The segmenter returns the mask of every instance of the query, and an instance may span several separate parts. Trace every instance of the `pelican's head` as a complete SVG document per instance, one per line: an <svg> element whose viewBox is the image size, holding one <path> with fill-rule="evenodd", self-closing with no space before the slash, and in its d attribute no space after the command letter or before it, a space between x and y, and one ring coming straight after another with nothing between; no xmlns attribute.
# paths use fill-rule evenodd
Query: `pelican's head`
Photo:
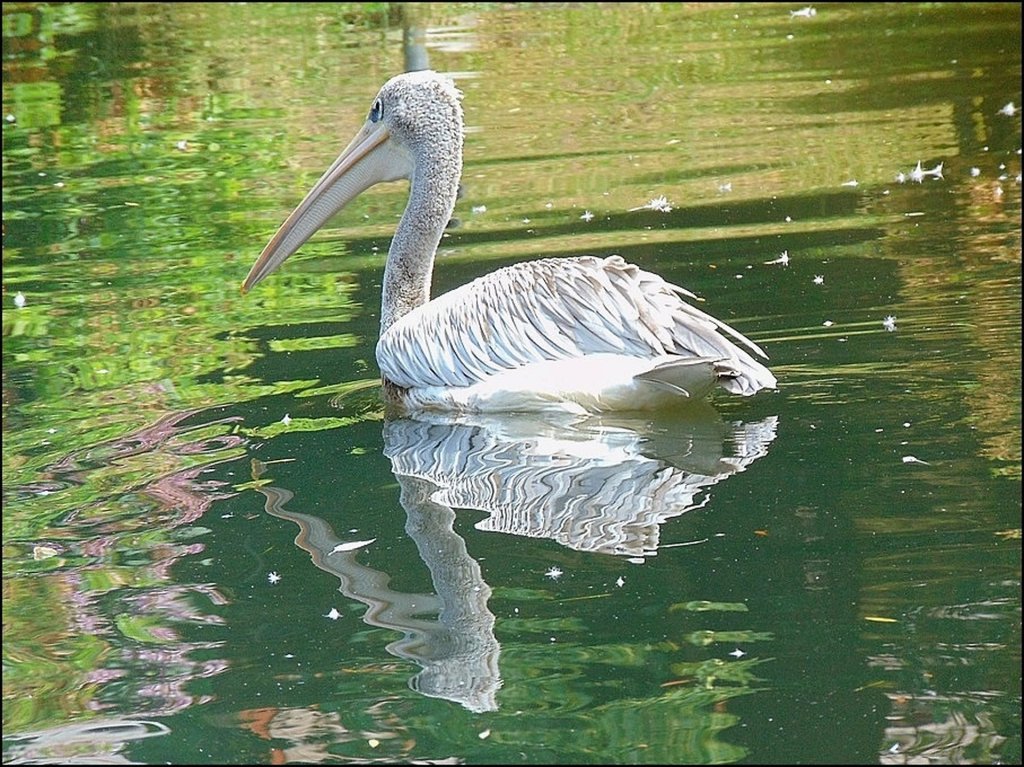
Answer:
<svg viewBox="0 0 1024 767"><path fill-rule="evenodd" d="M336 213L364 190L380 182L411 178L421 162L447 158L461 168L463 121L459 92L450 78L432 71L416 71L395 76L383 85L372 103L366 121L357 134L289 216L266 246L252 267L242 286L244 294L276 269Z"/></svg>

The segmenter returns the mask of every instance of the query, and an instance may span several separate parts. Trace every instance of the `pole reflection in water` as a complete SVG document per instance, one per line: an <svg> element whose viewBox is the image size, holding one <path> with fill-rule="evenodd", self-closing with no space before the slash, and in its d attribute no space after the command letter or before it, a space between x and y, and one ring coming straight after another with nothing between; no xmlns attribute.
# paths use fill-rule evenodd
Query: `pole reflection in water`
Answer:
<svg viewBox="0 0 1024 767"><path fill-rule="evenodd" d="M267 485L258 488L266 497L266 512L299 525L296 543L310 554L316 566L339 577L341 593L368 606L364 622L403 633L387 650L422 667L409 686L427 696L454 701L473 712L496 711L501 678L499 668L500 647L494 633L495 618L487 606L491 590L462 538L454 532L455 509L475 509L489 514L475 526L483 531L550 539L574 550L637 558L656 555L662 523L707 503L706 489L740 471L765 454L776 435L777 417L726 424L709 405L703 404L681 416L656 419L535 415L403 417L384 423L384 448L400 487L400 502L407 515L406 529L430 573L435 594L400 593L389 587L390 575L357 562L360 548L340 539L324 519L284 508L294 495L288 490ZM437 613L436 621L422 617Z"/></svg>

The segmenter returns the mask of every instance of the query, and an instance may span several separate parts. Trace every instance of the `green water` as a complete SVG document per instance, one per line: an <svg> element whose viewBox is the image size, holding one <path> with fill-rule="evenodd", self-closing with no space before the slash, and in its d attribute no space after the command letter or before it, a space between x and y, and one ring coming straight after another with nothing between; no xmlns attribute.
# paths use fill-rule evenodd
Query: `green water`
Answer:
<svg viewBox="0 0 1024 767"><path fill-rule="evenodd" d="M3 5L3 563L4 761L243 763L435 760L454 763L1011 763L1021 761L1021 17L1019 4L831 4L797 15L800 5L7 4ZM463 93L468 128L462 196L437 258L435 294L527 257L616 253L701 295L701 305L765 347L780 390L659 416L592 419L385 419L374 358L383 256L405 200L406 184L379 185L360 197L275 274L243 298L238 286L268 238L359 126L379 85L409 65L451 72Z"/></svg>

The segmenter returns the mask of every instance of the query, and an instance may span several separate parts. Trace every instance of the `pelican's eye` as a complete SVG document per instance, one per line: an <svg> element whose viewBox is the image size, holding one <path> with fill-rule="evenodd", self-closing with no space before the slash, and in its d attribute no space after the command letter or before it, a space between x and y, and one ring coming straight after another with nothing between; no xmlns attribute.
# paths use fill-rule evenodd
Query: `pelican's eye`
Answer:
<svg viewBox="0 0 1024 767"><path fill-rule="evenodd" d="M378 122L383 116L383 102L378 98L373 104L369 113L369 120L374 123Z"/></svg>

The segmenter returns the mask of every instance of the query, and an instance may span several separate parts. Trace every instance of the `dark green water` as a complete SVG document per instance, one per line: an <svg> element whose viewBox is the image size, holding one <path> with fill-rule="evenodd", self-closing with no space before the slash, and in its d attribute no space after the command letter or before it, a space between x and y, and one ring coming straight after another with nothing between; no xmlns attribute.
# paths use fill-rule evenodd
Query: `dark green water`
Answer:
<svg viewBox="0 0 1024 767"><path fill-rule="evenodd" d="M481 763L1012 763L1021 761L1021 17L1019 4L822 5L803 15L799 5L391 5L17 4L4 4L3 171L3 469L4 761L219 763L421 761ZM371 189L247 297L238 287L266 240L359 126L379 85L409 64L426 63L457 78L469 124L462 196L437 261L435 293L514 261L541 256L616 253L701 295L701 306L764 345L781 388L747 400L716 395L707 406L669 415L545 421L529 418L385 420L374 358L383 256L406 197L404 183Z"/></svg>

